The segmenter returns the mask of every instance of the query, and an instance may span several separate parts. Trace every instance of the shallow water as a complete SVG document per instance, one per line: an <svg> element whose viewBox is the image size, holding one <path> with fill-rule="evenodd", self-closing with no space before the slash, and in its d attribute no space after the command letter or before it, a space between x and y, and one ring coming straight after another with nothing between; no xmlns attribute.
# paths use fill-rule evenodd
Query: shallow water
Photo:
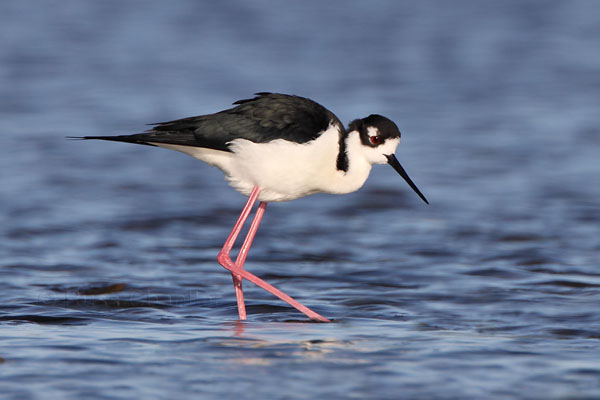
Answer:
<svg viewBox="0 0 600 400"><path fill-rule="evenodd" d="M269 3L199 5L195 2L61 2L60 7L33 1L0 4L0 143L5 151L0 160L0 385L4 398L253 398L600 398L600 160L600 52L600 5L595 2L455 2L450 9L434 3L308 3L280 6ZM137 133L148 123L221 110L233 101L266 90L310 96L330 108L344 121L378 112L395 120L404 134L397 156L432 205L426 207L390 167L377 167L362 190L346 196L316 195L289 203L269 205L246 268L332 320L332 324L309 323L303 315L252 285L245 284L249 319L239 323L230 277L214 260L246 199L225 185L220 172L183 155L159 149L122 144L66 141L65 136Z"/></svg>

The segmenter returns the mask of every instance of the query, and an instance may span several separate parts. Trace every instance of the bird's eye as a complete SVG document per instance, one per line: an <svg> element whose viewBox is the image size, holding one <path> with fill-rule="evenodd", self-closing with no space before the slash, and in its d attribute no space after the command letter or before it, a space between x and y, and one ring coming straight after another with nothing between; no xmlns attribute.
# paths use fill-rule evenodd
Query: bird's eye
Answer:
<svg viewBox="0 0 600 400"><path fill-rule="evenodd" d="M373 136L370 136L369 139L372 145L378 145L382 143L381 137L377 135Z"/></svg>

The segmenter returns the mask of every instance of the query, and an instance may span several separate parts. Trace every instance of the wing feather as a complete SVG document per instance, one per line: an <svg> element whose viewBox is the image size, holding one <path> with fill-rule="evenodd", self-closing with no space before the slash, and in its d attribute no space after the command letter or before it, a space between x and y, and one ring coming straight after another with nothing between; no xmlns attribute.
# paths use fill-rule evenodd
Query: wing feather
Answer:
<svg viewBox="0 0 600 400"><path fill-rule="evenodd" d="M333 113L314 101L303 97L272 93L260 92L254 98L236 101L233 108L212 114L191 117L159 123L145 133L130 135L84 137L88 139L98 139L120 141L143 144L160 143L209 148L217 150L229 151L228 145L231 141L241 138L257 143L263 143L278 139L283 139L299 143L305 143L318 137L332 123L337 124L341 133L344 133L343 125Z"/></svg>

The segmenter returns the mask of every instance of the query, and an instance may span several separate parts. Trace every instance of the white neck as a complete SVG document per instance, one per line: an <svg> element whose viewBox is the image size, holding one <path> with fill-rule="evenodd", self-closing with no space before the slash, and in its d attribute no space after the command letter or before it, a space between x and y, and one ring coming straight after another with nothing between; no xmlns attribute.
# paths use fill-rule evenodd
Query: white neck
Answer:
<svg viewBox="0 0 600 400"><path fill-rule="evenodd" d="M358 131L351 131L346 138L346 152L348 159L348 171L335 170L335 183L328 188L327 192L338 194L343 194L353 192L359 189L364 184L370 173L372 165L367 159L361 150L363 146L360 139Z"/></svg>

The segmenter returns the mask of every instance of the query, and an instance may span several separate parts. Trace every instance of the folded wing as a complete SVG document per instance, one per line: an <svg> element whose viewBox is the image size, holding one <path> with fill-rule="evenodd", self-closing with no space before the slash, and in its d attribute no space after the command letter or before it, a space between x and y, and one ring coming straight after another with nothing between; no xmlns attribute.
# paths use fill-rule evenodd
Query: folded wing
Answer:
<svg viewBox="0 0 600 400"><path fill-rule="evenodd" d="M236 139L246 139L259 144L277 139L283 139L299 143L304 143L316 138L332 123L339 125L340 133L345 130L337 117L324 107L313 101L302 97L262 92L253 98L235 102L236 107L216 113L180 119L156 124L152 129L140 134L116 136L89 136L84 139L99 139L144 144L168 144L199 147L228 151L228 143Z"/></svg>

